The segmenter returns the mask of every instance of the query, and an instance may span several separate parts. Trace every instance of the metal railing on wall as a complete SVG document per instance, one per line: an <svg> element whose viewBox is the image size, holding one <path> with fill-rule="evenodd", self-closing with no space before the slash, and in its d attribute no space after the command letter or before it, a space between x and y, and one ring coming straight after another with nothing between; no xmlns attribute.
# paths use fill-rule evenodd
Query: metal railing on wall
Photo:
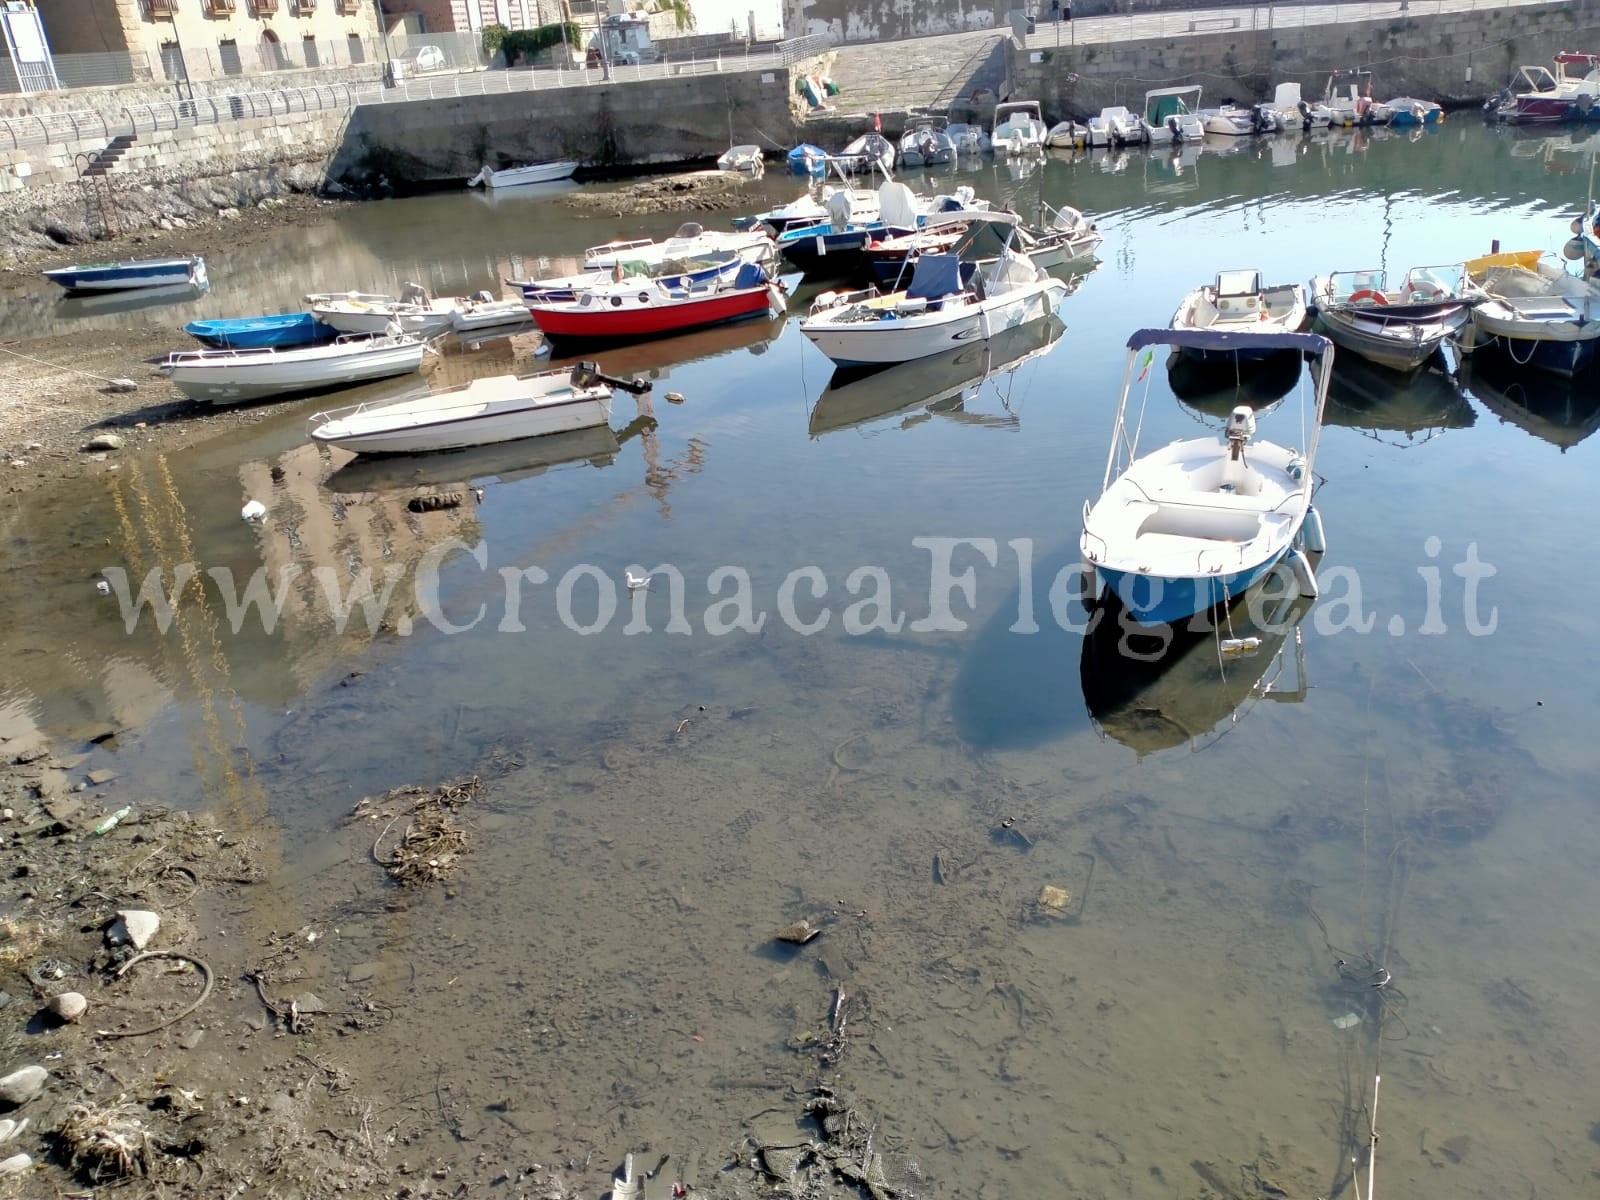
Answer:
<svg viewBox="0 0 1600 1200"><path fill-rule="evenodd" d="M378 81L292 86L128 105L110 111L89 109L0 119L0 150L197 126L290 113L349 109L363 104L526 91L676 77L682 75L769 69L792 65L829 49L826 37L813 35L763 46L729 47L722 52L627 66L454 71L434 71L388 86Z"/></svg>

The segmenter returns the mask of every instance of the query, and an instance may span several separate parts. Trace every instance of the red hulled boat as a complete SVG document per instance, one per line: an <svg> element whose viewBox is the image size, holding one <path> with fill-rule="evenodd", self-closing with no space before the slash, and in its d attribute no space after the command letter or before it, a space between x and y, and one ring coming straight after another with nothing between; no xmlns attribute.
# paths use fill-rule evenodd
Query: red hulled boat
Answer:
<svg viewBox="0 0 1600 1200"><path fill-rule="evenodd" d="M768 279L761 265L747 262L731 281L676 287L658 280L622 281L587 291L570 301L529 303L530 315L549 338L612 340L646 338L784 311L786 304L782 291Z"/></svg>

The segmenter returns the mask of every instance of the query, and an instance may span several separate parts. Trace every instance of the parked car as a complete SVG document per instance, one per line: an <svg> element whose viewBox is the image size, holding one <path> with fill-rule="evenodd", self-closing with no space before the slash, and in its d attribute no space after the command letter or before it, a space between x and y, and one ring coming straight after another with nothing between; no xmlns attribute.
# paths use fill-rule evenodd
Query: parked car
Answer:
<svg viewBox="0 0 1600 1200"><path fill-rule="evenodd" d="M441 47L431 44L426 44L407 52L401 59L408 74L417 74L446 69L449 65L448 58Z"/></svg>

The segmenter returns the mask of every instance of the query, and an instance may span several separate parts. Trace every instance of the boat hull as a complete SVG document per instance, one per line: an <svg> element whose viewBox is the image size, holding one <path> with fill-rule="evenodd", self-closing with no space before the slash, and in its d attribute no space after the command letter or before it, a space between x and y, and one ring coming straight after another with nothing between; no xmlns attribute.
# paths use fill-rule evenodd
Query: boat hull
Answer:
<svg viewBox="0 0 1600 1200"><path fill-rule="evenodd" d="M533 319L548 337L572 340L608 340L658 336L695 328L751 318L766 314L774 303L771 287L765 286L720 293L706 298L674 303L650 303L633 306L560 306L535 304L528 307Z"/></svg>
<svg viewBox="0 0 1600 1200"><path fill-rule="evenodd" d="M1317 323L1336 345L1372 362L1396 371L1409 372L1420 368L1434 357L1445 339L1467 322L1466 308L1460 307L1455 317L1423 322L1396 321L1387 322L1341 308L1319 309Z"/></svg>
<svg viewBox="0 0 1600 1200"><path fill-rule="evenodd" d="M431 453L560 434L605 425L609 420L609 404L603 400L580 394L566 401L470 415L430 423L344 434L326 426L312 429L314 439L353 452L372 455Z"/></svg>
<svg viewBox="0 0 1600 1200"><path fill-rule="evenodd" d="M318 308L312 310L317 319L339 332L349 334L384 334L392 323L398 325L403 332L419 338L430 338L449 331L452 327L452 313L448 311L433 311L417 313L392 313L377 307L367 311L353 311L342 308Z"/></svg>
<svg viewBox="0 0 1600 1200"><path fill-rule="evenodd" d="M483 171L470 182L469 186L480 182L489 188L497 190L528 185L556 182L570 178L580 165L574 161L557 161L497 171Z"/></svg>
<svg viewBox="0 0 1600 1200"><path fill-rule="evenodd" d="M839 367L879 366L907 362L947 352L973 341L991 338L1051 316L1066 290L1059 281L1051 281L1051 286L1019 296L983 302L942 321L917 318L901 321L842 324L801 322L801 332Z"/></svg>
<svg viewBox="0 0 1600 1200"><path fill-rule="evenodd" d="M1530 367L1565 377L1573 376L1586 369L1594 360L1600 341L1593 337L1582 340L1567 340L1522 338L1479 330L1479 345L1497 345L1518 365Z"/></svg>
<svg viewBox="0 0 1600 1200"><path fill-rule="evenodd" d="M810 276L843 276L866 270L868 261L865 250L870 240L909 235L916 230L879 227L875 229L853 229L841 231L821 231L780 239L779 245L782 256L793 267Z"/></svg>
<svg viewBox="0 0 1600 1200"><path fill-rule="evenodd" d="M340 355L320 355L304 357L270 356L264 352L183 362L164 368L173 382L188 398L224 405L323 391L410 373L420 368L425 348L420 342L374 349L364 349Z"/></svg>
<svg viewBox="0 0 1600 1200"><path fill-rule="evenodd" d="M189 283L203 286L206 280L203 258L128 261L115 263L78 265L45 271L43 276L70 292L114 292Z"/></svg>
<svg viewBox="0 0 1600 1200"><path fill-rule="evenodd" d="M1097 568L1099 577L1117 596L1129 616L1139 624L1148 627L1176 625L1219 604L1235 599L1266 574L1283 557L1282 553L1251 567L1224 574L1184 577L1163 577L1118 570L1102 566Z"/></svg>

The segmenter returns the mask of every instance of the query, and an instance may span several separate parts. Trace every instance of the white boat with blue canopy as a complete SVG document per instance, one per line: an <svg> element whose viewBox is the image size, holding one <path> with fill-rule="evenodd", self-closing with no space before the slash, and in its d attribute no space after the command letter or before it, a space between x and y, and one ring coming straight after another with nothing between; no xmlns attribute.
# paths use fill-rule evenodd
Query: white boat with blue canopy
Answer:
<svg viewBox="0 0 1600 1200"><path fill-rule="evenodd" d="M1313 507L1314 465L1334 355L1332 342L1319 335L1288 332L1246 335L1229 330L1141 329L1129 337L1127 363L1100 497L1085 506L1081 549L1085 565L1120 599L1128 614L1145 626L1171 626L1236 597L1286 557L1303 594L1315 595L1315 579L1304 553L1324 550L1320 520ZM1234 407L1220 436L1183 439L1141 456L1138 448L1149 396L1148 382L1136 417L1130 425L1128 400L1134 383L1148 380L1155 347L1223 353L1250 345L1301 354L1311 360L1312 411L1308 426L1302 409L1303 450L1255 439L1256 414L1247 404Z"/></svg>

